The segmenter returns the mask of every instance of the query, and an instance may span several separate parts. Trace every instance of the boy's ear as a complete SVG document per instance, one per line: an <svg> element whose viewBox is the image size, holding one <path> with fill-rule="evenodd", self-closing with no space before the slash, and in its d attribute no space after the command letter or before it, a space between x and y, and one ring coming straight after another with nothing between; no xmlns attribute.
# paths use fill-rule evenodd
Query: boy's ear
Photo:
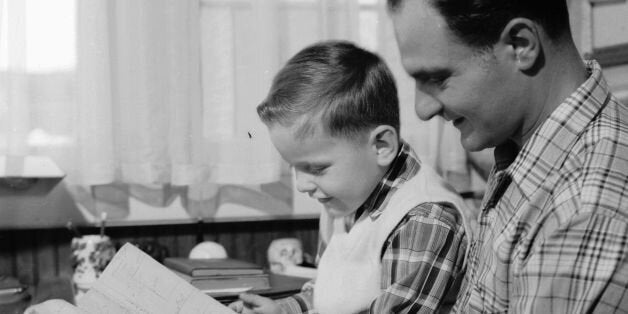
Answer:
<svg viewBox="0 0 628 314"><path fill-rule="evenodd" d="M399 147L399 141L397 131L392 126L384 125L380 125L371 131L370 139L372 148L375 150L377 161L380 166L386 167L390 165L397 155Z"/></svg>

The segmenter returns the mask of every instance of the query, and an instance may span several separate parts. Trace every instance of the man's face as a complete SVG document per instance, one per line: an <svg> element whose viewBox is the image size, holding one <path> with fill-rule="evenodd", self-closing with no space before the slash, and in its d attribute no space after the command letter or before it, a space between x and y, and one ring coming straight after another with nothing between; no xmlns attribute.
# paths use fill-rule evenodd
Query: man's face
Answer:
<svg viewBox="0 0 628 314"><path fill-rule="evenodd" d="M480 51L464 44L452 34L442 16L423 0L404 0L399 9L391 14L404 68L415 79L416 85L415 111L421 119L428 120L439 114L460 130L462 146L473 152L498 145L517 132L521 125L522 109L518 102L522 95L516 79L515 71L508 60L504 50L505 46L497 45L490 50Z"/></svg>
<svg viewBox="0 0 628 314"><path fill-rule="evenodd" d="M296 179L296 186L299 191L307 194L321 203L331 216L339 217L354 213L365 201L384 174L385 170L378 165L376 152L364 139L364 144L337 137L332 137L317 129L313 135L309 135L304 138L295 138L295 127L284 127L280 125L274 125L268 129L272 141L284 160L294 167Z"/></svg>

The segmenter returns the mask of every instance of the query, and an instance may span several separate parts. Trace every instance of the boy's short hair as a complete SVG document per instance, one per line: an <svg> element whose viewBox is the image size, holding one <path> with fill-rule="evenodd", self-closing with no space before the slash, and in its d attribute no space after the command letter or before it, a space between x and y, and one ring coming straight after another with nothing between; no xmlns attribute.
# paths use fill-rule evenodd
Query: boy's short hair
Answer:
<svg viewBox="0 0 628 314"><path fill-rule="evenodd" d="M320 124L322 131L327 132L330 136L357 139L366 131L380 125L389 125L395 128L399 135L399 106L396 85L391 72L382 59L374 54L345 41L323 41L305 48L292 57L282 69L276 74L267 97L257 108L258 115L266 125L279 124L283 126L292 126L296 123L300 123L296 137L302 137L313 134Z"/></svg>

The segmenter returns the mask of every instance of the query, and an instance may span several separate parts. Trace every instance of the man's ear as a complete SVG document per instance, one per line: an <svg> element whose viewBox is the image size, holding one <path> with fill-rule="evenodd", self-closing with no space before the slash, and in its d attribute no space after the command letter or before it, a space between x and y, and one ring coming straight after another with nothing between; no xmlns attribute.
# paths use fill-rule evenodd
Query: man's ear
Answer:
<svg viewBox="0 0 628 314"><path fill-rule="evenodd" d="M500 35L499 43L505 47L506 56L514 65L519 70L524 72L532 70L539 61L542 50L541 34L542 30L538 24L527 18L514 18L505 26Z"/></svg>
<svg viewBox="0 0 628 314"><path fill-rule="evenodd" d="M370 139L369 139L371 146L375 151L377 162L380 166L386 167L391 164L397 155L399 147L399 140L397 132L394 127L386 125L380 125L371 131Z"/></svg>

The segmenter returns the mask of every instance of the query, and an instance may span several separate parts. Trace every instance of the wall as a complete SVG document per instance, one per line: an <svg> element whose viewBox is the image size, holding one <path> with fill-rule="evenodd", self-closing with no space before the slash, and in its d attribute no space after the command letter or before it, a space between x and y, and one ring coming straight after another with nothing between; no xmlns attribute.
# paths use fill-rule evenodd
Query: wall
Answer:
<svg viewBox="0 0 628 314"><path fill-rule="evenodd" d="M624 0L568 0L573 37L581 53L587 58L594 58L602 65L606 79L620 101L628 104L628 21L625 17L628 12L628 1Z"/></svg>
<svg viewBox="0 0 628 314"><path fill-rule="evenodd" d="M115 227L106 229L106 233L116 243L122 244L126 242L153 240L167 247L171 256L186 256L195 244L202 240L218 242L226 248L229 256L255 262L266 266L266 250L273 239L284 237L296 237L302 240L305 252L315 254L317 245L318 219L307 219L305 220L286 220L247 222L214 223L177 225ZM71 233L66 229L32 229L30 230L0 230L0 274L14 276L24 283L35 284L42 278L71 275L70 255ZM79 230L82 234L97 233L98 228L84 228Z"/></svg>

